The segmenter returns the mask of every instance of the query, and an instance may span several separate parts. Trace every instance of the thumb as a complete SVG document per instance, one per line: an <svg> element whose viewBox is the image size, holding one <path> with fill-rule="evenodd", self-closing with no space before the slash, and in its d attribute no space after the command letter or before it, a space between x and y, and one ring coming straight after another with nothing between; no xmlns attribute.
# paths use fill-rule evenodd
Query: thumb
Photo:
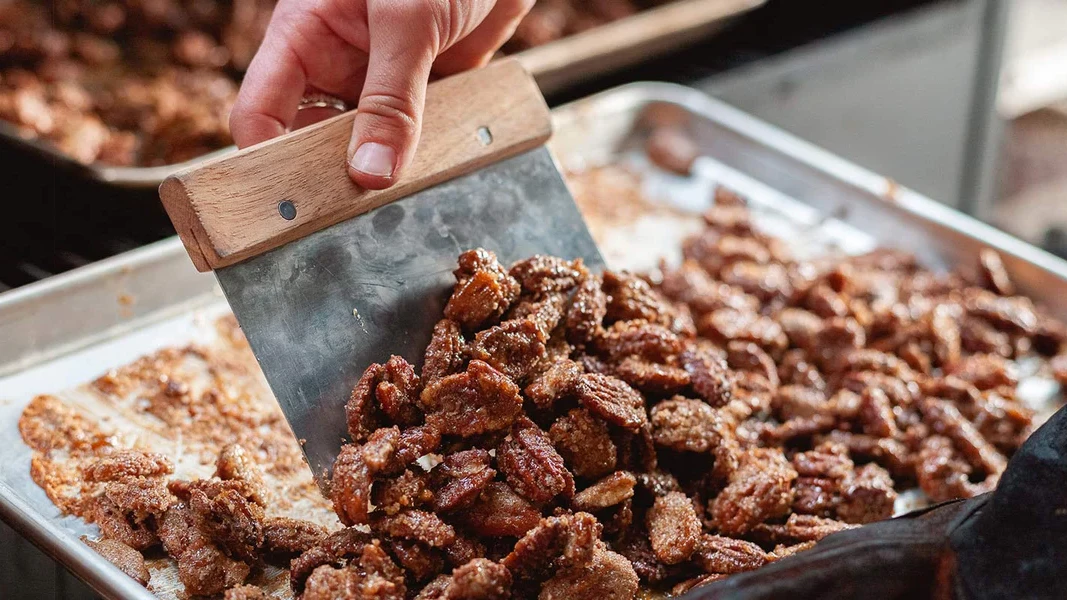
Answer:
<svg viewBox="0 0 1067 600"><path fill-rule="evenodd" d="M352 136L348 149L348 173L355 182L366 189L383 189L391 186L400 172L412 159L420 135L426 90L431 68L437 53L440 36L430 7L434 3L420 2L368 2L369 56L366 78L355 116Z"/></svg>

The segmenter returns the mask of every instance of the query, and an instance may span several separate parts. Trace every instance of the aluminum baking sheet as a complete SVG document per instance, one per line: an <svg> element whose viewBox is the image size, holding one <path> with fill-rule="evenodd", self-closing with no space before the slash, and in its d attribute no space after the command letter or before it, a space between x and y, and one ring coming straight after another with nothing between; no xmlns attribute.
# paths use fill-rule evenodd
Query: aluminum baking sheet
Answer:
<svg viewBox="0 0 1067 600"><path fill-rule="evenodd" d="M611 210L586 213L611 268L654 268L661 256L671 261L679 235L693 227L715 184L722 183L750 197L759 226L794 239L803 250L859 252L878 244L910 249L929 265L945 268L971 263L980 248L990 246L1000 251L1018 286L1061 318L1067 318L1067 263L834 156L691 89L666 84L633 84L557 109L553 148L564 167L579 173L608 163L622 163L639 172L654 201L625 220L613 219ZM74 571L106 598L146 598L151 596L77 539L94 529L76 518L63 517L28 476L30 452L17 432L17 418L34 394L65 390L159 348L199 341L212 334L207 323L227 310L211 276L195 273L178 239L168 240L0 296L0 471L0 517ZM677 178L650 168L642 153L645 111L665 107L685 116L704 153L694 178ZM1037 382L1032 398L1047 398L1058 389Z"/></svg>
<svg viewBox="0 0 1067 600"><path fill-rule="evenodd" d="M626 66L636 64L712 35L733 19L764 4L767 0L676 0L562 39L514 54L534 76L543 92L547 94ZM134 188L156 187L170 174L232 151L235 147L229 146L181 163L151 167L87 165L77 162L48 143L38 140L10 123L0 120L0 141L52 162L57 168L121 187Z"/></svg>

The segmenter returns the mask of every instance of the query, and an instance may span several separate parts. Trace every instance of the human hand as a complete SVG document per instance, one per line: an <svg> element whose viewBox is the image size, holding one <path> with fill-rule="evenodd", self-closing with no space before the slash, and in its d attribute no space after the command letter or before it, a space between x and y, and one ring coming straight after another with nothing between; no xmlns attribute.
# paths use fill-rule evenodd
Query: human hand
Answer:
<svg viewBox="0 0 1067 600"><path fill-rule="evenodd" d="M358 108L346 157L349 176L364 189L388 188L413 156L419 138L426 88L431 75L443 76L484 65L503 44L532 5L534 0L279 0L262 43L248 69L230 116L231 135L241 149L280 135L293 127L302 96L316 91L337 97Z"/></svg>

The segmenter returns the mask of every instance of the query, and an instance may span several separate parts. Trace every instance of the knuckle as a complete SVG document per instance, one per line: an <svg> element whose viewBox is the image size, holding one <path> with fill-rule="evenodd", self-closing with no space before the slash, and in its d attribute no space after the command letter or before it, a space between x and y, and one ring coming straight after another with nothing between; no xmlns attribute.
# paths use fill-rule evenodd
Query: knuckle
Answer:
<svg viewBox="0 0 1067 600"><path fill-rule="evenodd" d="M418 109L412 100L404 98L391 94L374 94L365 96L361 101L357 111L367 116L373 116L374 126L387 130L382 132L407 138L417 134L420 122Z"/></svg>

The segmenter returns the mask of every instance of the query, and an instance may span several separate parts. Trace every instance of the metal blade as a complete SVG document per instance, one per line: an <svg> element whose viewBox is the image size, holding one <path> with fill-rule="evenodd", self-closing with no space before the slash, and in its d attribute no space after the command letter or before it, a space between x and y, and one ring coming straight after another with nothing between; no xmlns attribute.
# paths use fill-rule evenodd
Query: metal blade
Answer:
<svg viewBox="0 0 1067 600"><path fill-rule="evenodd" d="M344 406L355 383L369 364L399 355L418 365L454 282L452 273L459 253L478 246L495 252L504 265L539 253L583 260L592 270L602 270L603 261L549 151L542 147L426 190L238 264L218 270L216 275L263 371L305 453L321 487L347 434Z"/></svg>

